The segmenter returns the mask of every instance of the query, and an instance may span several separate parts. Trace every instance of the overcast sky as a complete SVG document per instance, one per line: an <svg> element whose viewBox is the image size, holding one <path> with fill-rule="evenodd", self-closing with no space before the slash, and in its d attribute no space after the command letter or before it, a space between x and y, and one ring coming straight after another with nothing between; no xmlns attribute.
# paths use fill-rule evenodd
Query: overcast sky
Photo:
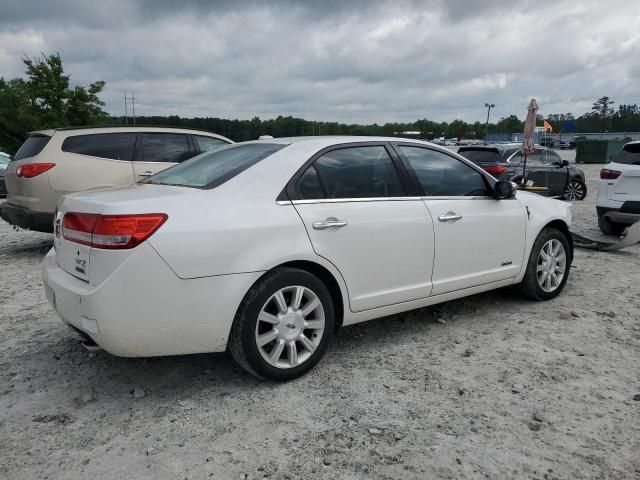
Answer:
<svg viewBox="0 0 640 480"><path fill-rule="evenodd" d="M419 119L485 121L485 102L497 104L492 119L514 113L524 118L529 98L536 97L542 114L569 112L580 114L589 109L593 99L610 94L617 103L640 103L640 9L634 0L532 0L397 0L376 2L364 0L275 1L141 0L0 0L0 77L22 76L21 56L59 51L73 83L86 84L99 79L107 81L102 97L110 114L124 114L124 91L135 92L138 115L173 114L184 116L216 116L228 118L273 117L280 114L322 120L368 123Z"/></svg>

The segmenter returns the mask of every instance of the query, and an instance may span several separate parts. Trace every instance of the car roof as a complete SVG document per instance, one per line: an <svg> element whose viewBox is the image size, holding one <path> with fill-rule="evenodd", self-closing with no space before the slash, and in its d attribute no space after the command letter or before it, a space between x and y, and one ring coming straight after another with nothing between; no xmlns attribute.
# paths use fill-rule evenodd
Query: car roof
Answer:
<svg viewBox="0 0 640 480"><path fill-rule="evenodd" d="M440 150L451 151L431 142L411 138L395 137L373 136L338 136L329 135L325 136L310 136L288 137L279 137L271 139L255 140L241 143L262 143L297 144L307 144L322 148L335 145L365 142L385 142L408 143L420 144L434 147Z"/></svg>
<svg viewBox="0 0 640 480"><path fill-rule="evenodd" d="M84 133L91 133L110 132L108 133L133 131L140 132L152 132L173 131L187 133L203 133L227 140L231 142L231 140L219 134L203 129L174 126L152 125L95 125L93 126L77 126L63 127L55 129L48 129L29 132L29 135L39 135L52 136L57 132L71 132L80 131Z"/></svg>

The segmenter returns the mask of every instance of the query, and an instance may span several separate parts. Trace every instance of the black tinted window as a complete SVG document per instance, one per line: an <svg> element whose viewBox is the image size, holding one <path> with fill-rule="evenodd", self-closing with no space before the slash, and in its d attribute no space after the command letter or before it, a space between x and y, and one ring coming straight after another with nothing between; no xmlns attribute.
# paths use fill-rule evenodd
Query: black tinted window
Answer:
<svg viewBox="0 0 640 480"><path fill-rule="evenodd" d="M625 145L623 149L614 161L615 163L636 165L640 165L640 144L629 144Z"/></svg>
<svg viewBox="0 0 640 480"><path fill-rule="evenodd" d="M458 153L474 163L494 163L499 162L503 159L497 149L459 149Z"/></svg>
<svg viewBox="0 0 640 480"><path fill-rule="evenodd" d="M172 162L176 163L181 162L191 157L191 155L186 134L163 133L140 133L142 147L140 156L138 156L138 160L142 160L148 162Z"/></svg>
<svg viewBox="0 0 640 480"><path fill-rule="evenodd" d="M40 153L48 142L51 137L42 135L32 135L25 141L16 153L13 159L15 161L34 156Z"/></svg>
<svg viewBox="0 0 640 480"><path fill-rule="evenodd" d="M196 135L193 137L197 144L199 148L200 152L206 152L215 150L223 146L228 145L228 143L216 138L204 136Z"/></svg>
<svg viewBox="0 0 640 480"><path fill-rule="evenodd" d="M384 146L367 146L346 148L332 151L325 154L316 161L316 168L323 181L326 188L328 198L358 198L397 197L405 195L399 176Z"/></svg>
<svg viewBox="0 0 640 480"><path fill-rule="evenodd" d="M542 158L540 150L537 150L533 153L527 155L526 160L528 165L533 164L542 164ZM521 151L518 151L510 158L509 163L515 163L520 164L524 162L524 157Z"/></svg>
<svg viewBox="0 0 640 480"><path fill-rule="evenodd" d="M62 150L67 152L97 157L110 159L131 161L136 138L136 133L106 133L102 134L94 134L71 136L65 139L62 145Z"/></svg>
<svg viewBox="0 0 640 480"><path fill-rule="evenodd" d="M224 147L215 151L202 154L178 165L173 166L151 177L142 183L185 186L199 188L213 188L227 181L263 159L285 147L285 144L265 143L266 144L257 143L255 144L237 144Z"/></svg>
<svg viewBox="0 0 640 480"><path fill-rule="evenodd" d="M487 186L481 174L462 162L450 156L443 153L427 149L416 147L401 146L400 148L414 171L427 196L472 196L487 195Z"/></svg>
<svg viewBox="0 0 640 480"><path fill-rule="evenodd" d="M299 199L321 199L325 197L317 172L314 165L311 165L304 173L297 182L296 189Z"/></svg>

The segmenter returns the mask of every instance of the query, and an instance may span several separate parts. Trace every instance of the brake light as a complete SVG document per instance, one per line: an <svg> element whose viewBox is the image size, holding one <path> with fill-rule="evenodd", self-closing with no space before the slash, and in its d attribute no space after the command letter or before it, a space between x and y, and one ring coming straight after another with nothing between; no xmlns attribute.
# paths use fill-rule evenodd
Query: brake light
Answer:
<svg viewBox="0 0 640 480"><path fill-rule="evenodd" d="M17 168L16 173L17 177L28 178L32 178L37 176L55 167L56 163L33 163L23 165Z"/></svg>
<svg viewBox="0 0 640 480"><path fill-rule="evenodd" d="M607 169L602 169L600 172L600 178L603 179L616 179L621 175L620 171L611 170Z"/></svg>
<svg viewBox="0 0 640 480"><path fill-rule="evenodd" d="M491 174L495 176L497 176L501 175L507 171L507 167L503 165L492 165L490 166L486 166L482 167L484 170Z"/></svg>
<svg viewBox="0 0 640 480"><path fill-rule="evenodd" d="M116 215L106 215L77 213L71 212L64 215L62 226L63 237L67 240L97 248L108 249L129 249L138 245L147 239L167 220L168 216L160 213L146 214Z"/></svg>

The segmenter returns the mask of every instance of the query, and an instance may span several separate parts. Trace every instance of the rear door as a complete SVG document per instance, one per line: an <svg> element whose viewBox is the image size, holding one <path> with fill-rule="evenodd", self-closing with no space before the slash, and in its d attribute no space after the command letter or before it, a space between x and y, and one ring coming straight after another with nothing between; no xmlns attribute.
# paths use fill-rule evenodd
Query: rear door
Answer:
<svg viewBox="0 0 640 480"><path fill-rule="evenodd" d="M433 285L432 296L516 277L522 268L525 240L525 215L520 204L516 199L496 200L490 196L490 188L484 175L452 155L425 147L400 143L396 147L418 185L422 188L423 200L431 213L435 235L435 253L432 280Z"/></svg>
<svg viewBox="0 0 640 480"><path fill-rule="evenodd" d="M345 280L349 294L351 311L361 311L428 297L430 293L434 242L432 220L424 204L414 191L406 172L388 146L382 142L341 146L320 152L290 183L287 192L304 223L315 252L335 265Z"/></svg>
<svg viewBox="0 0 640 480"><path fill-rule="evenodd" d="M134 164L135 181L138 182L175 164L192 157L196 152L192 147L187 134L180 133L144 132L138 134Z"/></svg>

